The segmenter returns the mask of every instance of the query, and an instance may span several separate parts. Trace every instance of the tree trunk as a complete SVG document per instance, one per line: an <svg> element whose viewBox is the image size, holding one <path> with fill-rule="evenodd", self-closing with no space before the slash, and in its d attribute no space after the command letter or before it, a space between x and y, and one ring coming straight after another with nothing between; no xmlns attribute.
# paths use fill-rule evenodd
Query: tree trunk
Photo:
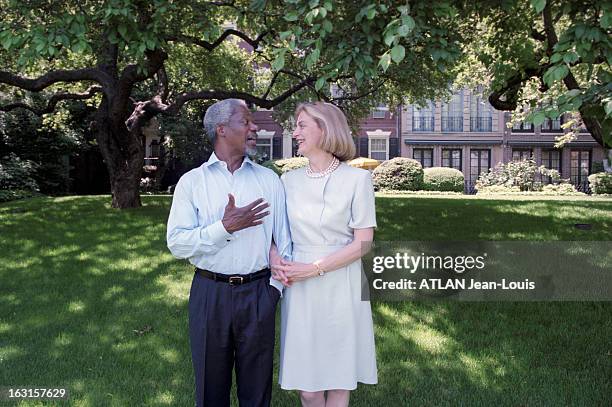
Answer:
<svg viewBox="0 0 612 407"><path fill-rule="evenodd" d="M128 171L121 169L116 173L115 177L111 177L112 207L121 209L128 208L133 208L141 206L140 194L139 190L140 184L140 172ZM141 165L142 163L142 159L136 158Z"/></svg>
<svg viewBox="0 0 612 407"><path fill-rule="evenodd" d="M605 112L602 106L584 104L579 110L581 117L586 128L597 143L601 145L605 149L612 147L609 143L609 138L607 141L604 135L604 131L610 131L609 124L607 130L605 127Z"/></svg>
<svg viewBox="0 0 612 407"><path fill-rule="evenodd" d="M141 207L141 202L139 189L144 159L144 150L139 136L128 131L125 122L130 115L126 113L120 117L112 117L108 108L111 103L107 103L107 99L104 96L96 114L96 119L93 127L95 132L97 142L109 173L112 197L112 207L121 209Z"/></svg>

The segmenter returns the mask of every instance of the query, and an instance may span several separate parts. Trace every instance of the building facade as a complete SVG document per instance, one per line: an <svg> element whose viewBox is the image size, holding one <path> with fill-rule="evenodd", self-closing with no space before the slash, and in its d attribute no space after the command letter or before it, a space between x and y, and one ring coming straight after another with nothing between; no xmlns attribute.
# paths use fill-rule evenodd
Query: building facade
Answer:
<svg viewBox="0 0 612 407"><path fill-rule="evenodd" d="M361 122L355 138L358 156L384 161L398 156L412 158L420 162L424 168L433 167L449 167L458 169L465 175L465 192L472 193L479 175L500 163L532 157L538 165L558 170L563 178L569 178L578 190L588 191L588 177L593 171L594 163L601 162L605 156L605 151L585 130L579 134L578 138L559 150L554 147L555 137L563 133L563 118L556 120L548 120L541 125L521 124L508 128L510 113L496 110L482 97L467 90L462 90L455 93L449 101L437 101L421 106L406 104L393 109L383 105L372 110L371 114ZM253 115L259 128L258 132L257 149L261 160L288 158L295 155L296 148L292 138L292 129L284 129L272 118L272 111L259 109ZM146 129L146 164L154 164L161 135Z"/></svg>
<svg viewBox="0 0 612 407"><path fill-rule="evenodd" d="M437 101L421 106L407 104L394 109L383 106L376 107L361 124L355 138L358 156L384 161L398 156L412 158L420 162L424 168L433 167L449 167L458 169L465 175L465 192L472 193L479 175L500 163L532 157L538 165L558 170L563 178L569 178L578 190L588 191L588 177L593 171L594 163L602 161L606 154L585 129L578 138L559 150L554 147L555 137L563 133L563 118L556 120L548 120L541 125L521 124L508 128L510 113L496 110L481 96L465 89L455 93L449 101ZM257 111L255 117L259 127L258 148L268 151L273 158L285 158L293 156L295 151L291 137L291 128L284 131L272 118L269 111Z"/></svg>

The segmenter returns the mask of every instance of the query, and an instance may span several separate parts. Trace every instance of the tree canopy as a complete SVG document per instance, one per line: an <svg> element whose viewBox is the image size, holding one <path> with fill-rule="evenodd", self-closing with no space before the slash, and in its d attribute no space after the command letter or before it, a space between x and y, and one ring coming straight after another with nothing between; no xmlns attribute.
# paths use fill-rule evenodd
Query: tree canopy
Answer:
<svg viewBox="0 0 612 407"><path fill-rule="evenodd" d="M0 22L0 95L10 88L43 94L47 103L33 105L21 100L0 100L0 112L23 108L40 115L58 110L64 100L87 100L98 108L91 128L109 170L114 207L140 206L138 187L144 154L140 129L155 115L179 115L185 108L202 112L210 101L231 97L241 98L255 106L289 113L300 99L323 99L342 106L350 117L358 118L379 101L393 105L407 98L417 103L446 96L458 73L482 69L489 80L492 104L498 109L514 110L528 101L530 118L536 122L562 112L577 109L597 141L603 140L612 111L610 100L610 3L576 1L570 2L492 0L476 3L448 0L387 1L287 0L116 0L96 1L0 0L3 18ZM534 103L525 92L532 78L539 78L548 103Z"/></svg>
<svg viewBox="0 0 612 407"><path fill-rule="evenodd" d="M439 97L453 76L452 67L460 54L459 11L451 1L388 2L316 0L255 1L131 0L86 1L0 0L4 15L0 27L1 58L0 83L32 92L41 92L48 98L45 106L32 106L17 100L2 104L1 111L24 108L39 114L51 113L62 100L96 99L99 113L92 127L109 170L114 207L140 206L137 189L143 153L139 138L141 126L157 114L177 115L188 102L236 97L266 109L299 98L320 98L343 104L348 110L360 108L359 101L368 95L370 105L381 99L397 100L407 92L415 100ZM340 92L330 95L329 82L337 82Z"/></svg>
<svg viewBox="0 0 612 407"><path fill-rule="evenodd" d="M571 141L580 127L584 125L598 143L610 149L612 143L612 36L612 1L568 1L532 0L530 2L516 1L502 1L499 7L484 7L470 17L472 30L466 49L467 72L480 71L478 77L488 82L489 100L494 107L500 110L514 111L516 120L526 120L538 125L549 119L555 119L566 112L574 117L563 125L569 130L563 141Z"/></svg>

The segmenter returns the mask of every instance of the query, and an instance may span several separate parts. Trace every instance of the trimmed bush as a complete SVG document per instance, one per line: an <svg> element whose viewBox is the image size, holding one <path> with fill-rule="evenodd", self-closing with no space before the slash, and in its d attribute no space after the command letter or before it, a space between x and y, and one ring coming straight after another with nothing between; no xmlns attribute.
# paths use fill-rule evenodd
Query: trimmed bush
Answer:
<svg viewBox="0 0 612 407"><path fill-rule="evenodd" d="M400 190L402 191L422 189L424 173L421 164L415 160L402 157L397 157L384 162L375 169L372 174L373 179L373 183L375 190Z"/></svg>
<svg viewBox="0 0 612 407"><path fill-rule="evenodd" d="M599 172L601 173L591 174L588 178L591 190L593 194L612 194L612 173Z"/></svg>
<svg viewBox="0 0 612 407"><path fill-rule="evenodd" d="M303 167L308 166L308 159L304 157L291 157L293 158L281 159L273 161L267 161L261 164L265 167L269 168L276 172L279 176L286 172Z"/></svg>
<svg viewBox="0 0 612 407"><path fill-rule="evenodd" d="M464 189L464 176L462 172L454 168L440 167L424 168L424 185L423 189L429 191L441 191L462 192Z"/></svg>

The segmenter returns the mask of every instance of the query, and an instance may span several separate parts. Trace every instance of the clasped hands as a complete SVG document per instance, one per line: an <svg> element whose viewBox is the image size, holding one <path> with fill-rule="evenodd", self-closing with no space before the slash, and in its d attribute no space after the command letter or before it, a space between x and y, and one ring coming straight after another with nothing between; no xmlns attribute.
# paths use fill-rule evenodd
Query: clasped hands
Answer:
<svg viewBox="0 0 612 407"><path fill-rule="evenodd" d="M313 263L304 263L289 261L287 261L279 257L271 262L272 277L276 280L280 281L285 287L290 287L295 282L299 282L318 275L318 271L316 267Z"/></svg>

